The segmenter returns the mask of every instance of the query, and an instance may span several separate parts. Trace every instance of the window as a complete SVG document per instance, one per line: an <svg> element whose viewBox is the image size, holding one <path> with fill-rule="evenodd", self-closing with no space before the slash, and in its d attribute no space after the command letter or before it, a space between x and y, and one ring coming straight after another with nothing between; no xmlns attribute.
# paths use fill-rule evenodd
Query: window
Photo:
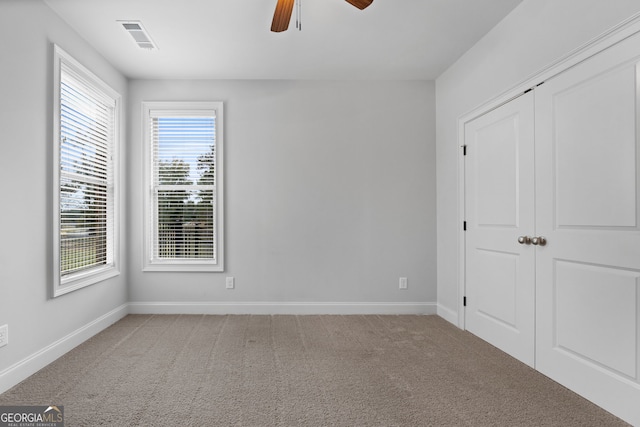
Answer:
<svg viewBox="0 0 640 427"><path fill-rule="evenodd" d="M223 250L222 121L222 102L188 103L164 103L150 102L143 104L144 126L147 162L145 199L145 271L223 271Z"/></svg>
<svg viewBox="0 0 640 427"><path fill-rule="evenodd" d="M118 138L119 95L57 46L54 46L54 167L54 210L54 275L52 296L55 297L119 274L117 267L117 225L116 151Z"/></svg>

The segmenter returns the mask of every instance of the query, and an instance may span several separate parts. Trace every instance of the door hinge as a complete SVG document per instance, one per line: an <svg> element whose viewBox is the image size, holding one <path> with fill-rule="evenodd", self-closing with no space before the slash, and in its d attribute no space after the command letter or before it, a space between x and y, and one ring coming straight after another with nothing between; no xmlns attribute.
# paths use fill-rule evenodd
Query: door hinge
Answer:
<svg viewBox="0 0 640 427"><path fill-rule="evenodd" d="M466 156L467 154L467 145L464 145L462 146L463 150L463 156Z"/></svg>
<svg viewBox="0 0 640 427"><path fill-rule="evenodd" d="M466 231L467 229L467 222L465 221L463 221L463 231Z"/></svg>
<svg viewBox="0 0 640 427"><path fill-rule="evenodd" d="M466 307L467 305L467 298L465 295L463 298L463 306Z"/></svg>

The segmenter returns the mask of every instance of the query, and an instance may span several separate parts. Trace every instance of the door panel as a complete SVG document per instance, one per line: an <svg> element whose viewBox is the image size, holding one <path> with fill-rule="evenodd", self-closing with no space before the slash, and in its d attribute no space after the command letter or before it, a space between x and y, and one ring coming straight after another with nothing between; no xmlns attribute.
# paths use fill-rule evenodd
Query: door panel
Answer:
<svg viewBox="0 0 640 427"><path fill-rule="evenodd" d="M546 82L536 90L536 233L547 238L548 245L536 248L536 369L628 421L640 426L640 315L640 231L638 227L638 180L640 176L638 132L638 57L640 53L640 36L634 36Z"/></svg>
<svg viewBox="0 0 640 427"><path fill-rule="evenodd" d="M479 249L476 253L477 263L482 266L483 279L482 291L477 292L477 305L477 314L492 319L502 326L517 331L517 305L516 301L519 265L518 265L519 255L511 253L504 253L493 250Z"/></svg>
<svg viewBox="0 0 640 427"><path fill-rule="evenodd" d="M516 227L518 210L518 168L517 147L518 115L512 114L501 117L506 113L501 110L480 119L478 123L471 124L469 128L473 133L474 141L467 145L468 152L473 150L473 156L467 157L475 163L472 170L477 196L475 205L476 221L479 227L495 226L504 227Z"/></svg>
<svg viewBox="0 0 640 427"><path fill-rule="evenodd" d="M465 127L465 142L467 149L465 160L465 215L467 223L466 242L466 329L527 364L534 366L534 250L532 246L518 243L518 235L530 235L534 232L533 123L533 99L531 94L526 94L468 123Z"/></svg>
<svg viewBox="0 0 640 427"><path fill-rule="evenodd" d="M637 187L635 179L628 179L635 173L636 159L635 105L636 99L634 88L636 76L635 67L631 64L586 79L577 84L559 90L553 94L552 104L555 133L553 141L555 147L556 175L556 215L558 227L576 227L583 228L636 226Z"/></svg>
<svg viewBox="0 0 640 427"><path fill-rule="evenodd" d="M636 329L637 289L640 272L624 270L614 267L555 260L554 296L556 322L554 342L558 349L569 352L586 363L593 363L605 369L620 373L631 378L637 378L636 355L637 333ZM612 316L597 315L601 313L616 314Z"/></svg>

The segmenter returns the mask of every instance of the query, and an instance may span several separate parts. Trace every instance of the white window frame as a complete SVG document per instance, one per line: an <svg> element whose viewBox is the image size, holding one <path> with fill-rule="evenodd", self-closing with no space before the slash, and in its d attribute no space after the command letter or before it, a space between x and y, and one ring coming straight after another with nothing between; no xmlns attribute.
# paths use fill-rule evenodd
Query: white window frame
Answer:
<svg viewBox="0 0 640 427"><path fill-rule="evenodd" d="M53 54L54 64L53 75L54 79L53 90L54 111L53 124L53 148L52 153L53 175L53 277L50 296L54 298L97 283L116 276L120 275L119 266L120 247L119 236L120 223L119 206L119 157L121 110L121 96L114 90L57 45L53 45ZM107 242L106 264L66 275L62 278L61 265L61 172L61 79L63 67L73 74L74 78L79 80L98 96L108 100L113 103L113 124L111 146L112 180L107 182L109 205L106 212L112 212L112 218L107 217L107 234L112 236Z"/></svg>
<svg viewBox="0 0 640 427"><path fill-rule="evenodd" d="M144 214L143 271L214 272L224 272L224 179L223 106L223 102L142 102L142 119L144 154ZM202 116L208 114L215 114L215 185L214 196L215 202L214 213L214 247L215 259L205 259L157 258L154 253L154 245L158 222L157 211L154 206L154 186L153 182L154 170L153 137L151 133L151 118L160 115L165 117L196 116Z"/></svg>

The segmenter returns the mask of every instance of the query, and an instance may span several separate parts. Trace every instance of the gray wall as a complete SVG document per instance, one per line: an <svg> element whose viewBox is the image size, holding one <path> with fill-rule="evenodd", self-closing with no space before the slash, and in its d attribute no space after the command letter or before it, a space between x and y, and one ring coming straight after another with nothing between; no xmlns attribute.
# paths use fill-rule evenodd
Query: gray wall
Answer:
<svg viewBox="0 0 640 427"><path fill-rule="evenodd" d="M126 303L127 299L126 270L127 250L123 244L121 276L52 300L48 298L52 267L52 229L51 162L53 101L52 97L53 73L53 55L52 42L58 44L120 93L126 103L127 81L48 8L41 1L2 1L0 5L0 55L2 62L0 69L0 192L3 198L0 210L1 235L0 240L0 325L9 324L9 345L0 349L0 374L5 370ZM0 390L4 386L0 375Z"/></svg>
<svg viewBox="0 0 640 427"><path fill-rule="evenodd" d="M639 11L640 7L638 0L525 0L519 6L436 80L437 185L438 259L438 294L439 314L457 324L458 305L461 297L458 293L458 250L460 227L458 212L458 165L459 147L457 121L459 117L506 91Z"/></svg>
<svg viewBox="0 0 640 427"><path fill-rule="evenodd" d="M436 275L434 83L425 81L141 81L130 82L130 118L128 157L128 201L130 228L129 241L131 266L129 277L131 302L215 303L280 302L380 302L436 302ZM142 272L142 168L141 101L223 100L225 111L225 273L172 273ZM409 277L409 290L398 291L398 277ZM225 276L235 276L236 290L225 290Z"/></svg>

